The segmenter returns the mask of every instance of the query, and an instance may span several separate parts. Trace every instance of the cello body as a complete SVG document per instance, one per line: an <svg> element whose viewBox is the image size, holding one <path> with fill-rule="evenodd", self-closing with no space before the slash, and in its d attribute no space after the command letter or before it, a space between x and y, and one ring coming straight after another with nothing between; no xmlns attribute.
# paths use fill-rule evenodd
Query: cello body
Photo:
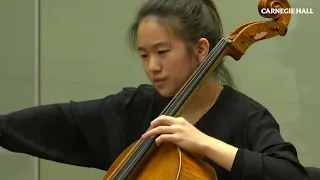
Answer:
<svg viewBox="0 0 320 180"><path fill-rule="evenodd" d="M238 61L250 46L259 41L277 36L285 36L291 18L291 14L263 14L261 10L265 8L270 8L274 9L281 8L291 8L287 0L260 0L258 7L259 14L263 17L273 19L269 21L251 22L239 26L226 37L221 39L208 55L205 60L190 77L177 94L173 98L165 108L160 115L164 115L184 118L193 125L205 115L215 102L214 92L210 92L210 77L215 69L222 60L224 56L229 56ZM203 157L195 154L191 154L185 151L171 143L164 143L158 147L155 144L155 139L149 138L147 139L139 139L123 151L110 167L105 175L104 180L131 180L135 179L148 180L187 180L191 179L212 180L218 180L215 169L207 163L203 161Z"/></svg>
<svg viewBox="0 0 320 180"><path fill-rule="evenodd" d="M116 172L118 173L125 163L129 162L129 157L134 157L134 152L138 152L138 147L142 145L142 140L138 140L123 151L109 169L103 180L120 179L124 179L131 180L135 179L148 180L187 180L191 179L196 180L217 180L217 175L215 169L210 165L202 160L203 158L198 155L190 154L171 143L164 143L158 147L154 144L150 149L151 152L147 153L137 166L138 168L133 170L133 171L126 179L119 176L115 178ZM183 117L190 120L196 120L191 124L194 124L209 110L213 103L214 94L207 89L205 82L209 80L210 74L207 74L197 88L197 91L194 91L192 96L189 97L188 102L184 104L176 114L176 116ZM204 94L208 96L201 96ZM207 100L209 97L210 101Z"/></svg>
<svg viewBox="0 0 320 180"><path fill-rule="evenodd" d="M147 162L144 164L144 168L137 175L133 174L126 179L131 180L132 179L143 180L186 180L190 179L199 180L217 180L217 175L214 169L208 164L200 159L185 152L178 147L173 144L169 143L163 143ZM127 160L128 156L135 148L136 142L127 148L118 158L110 168L108 171L115 172L118 165ZM113 179L114 174L110 173L105 176L104 180Z"/></svg>

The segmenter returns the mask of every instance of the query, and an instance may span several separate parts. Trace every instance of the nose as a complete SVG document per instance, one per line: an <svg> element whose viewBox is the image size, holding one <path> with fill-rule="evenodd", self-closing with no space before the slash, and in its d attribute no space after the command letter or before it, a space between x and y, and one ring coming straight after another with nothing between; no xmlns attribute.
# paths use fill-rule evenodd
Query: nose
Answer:
<svg viewBox="0 0 320 180"><path fill-rule="evenodd" d="M161 68L160 61L157 57L153 56L150 56L148 65L148 69L149 71L154 73L157 72L161 71Z"/></svg>

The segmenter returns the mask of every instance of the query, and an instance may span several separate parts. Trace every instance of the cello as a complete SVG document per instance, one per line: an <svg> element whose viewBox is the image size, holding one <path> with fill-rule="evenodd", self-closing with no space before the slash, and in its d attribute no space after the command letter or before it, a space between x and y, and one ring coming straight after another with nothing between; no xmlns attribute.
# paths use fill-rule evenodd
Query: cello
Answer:
<svg viewBox="0 0 320 180"><path fill-rule="evenodd" d="M250 46L256 42L278 36L284 36L286 35L291 16L290 14L270 14L262 13L263 9L291 8L287 0L260 0L258 7L259 14L263 17L273 19L269 21L251 22L239 26L227 36L221 39L211 51L200 66L195 71L159 115L179 117L183 117L189 121L193 125L211 108L214 103L214 94L207 89L206 84L215 69L222 61L224 56L229 56L238 61L245 53ZM155 144L155 138L147 138L138 140L125 149L114 162L110 167L105 175L104 180L108 180L113 179L117 180L146 179L182 180L186 179L217 180L217 175L215 169L196 155L188 153L171 143L164 143L158 147ZM206 93L206 98L201 95Z"/></svg>

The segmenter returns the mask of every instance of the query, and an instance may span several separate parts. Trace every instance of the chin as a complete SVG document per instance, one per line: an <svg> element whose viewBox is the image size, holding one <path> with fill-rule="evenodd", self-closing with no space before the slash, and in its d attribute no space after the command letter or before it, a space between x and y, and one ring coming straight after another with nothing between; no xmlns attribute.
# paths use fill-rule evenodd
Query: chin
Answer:
<svg viewBox="0 0 320 180"><path fill-rule="evenodd" d="M175 92L170 89L160 88L156 88L159 94L165 97L173 97L175 94Z"/></svg>

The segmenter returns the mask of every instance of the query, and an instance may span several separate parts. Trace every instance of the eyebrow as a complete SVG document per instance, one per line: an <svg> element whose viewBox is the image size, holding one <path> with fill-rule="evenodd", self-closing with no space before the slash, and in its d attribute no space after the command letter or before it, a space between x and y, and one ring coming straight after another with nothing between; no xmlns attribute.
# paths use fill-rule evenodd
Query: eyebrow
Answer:
<svg viewBox="0 0 320 180"><path fill-rule="evenodd" d="M166 42L160 41L162 42L158 42L152 45L152 47L166 46L170 45L168 44L170 43ZM138 50L144 50L144 48L139 46L138 45Z"/></svg>

